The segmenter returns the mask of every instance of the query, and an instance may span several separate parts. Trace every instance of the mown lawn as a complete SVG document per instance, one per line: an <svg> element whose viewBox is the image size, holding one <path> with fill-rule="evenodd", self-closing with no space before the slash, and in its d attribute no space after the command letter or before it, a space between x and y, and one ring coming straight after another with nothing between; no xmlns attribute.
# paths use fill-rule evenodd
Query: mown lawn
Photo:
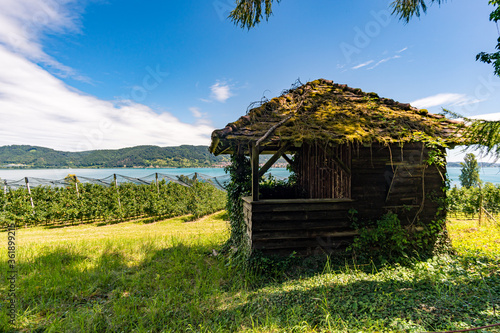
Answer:
<svg viewBox="0 0 500 333"><path fill-rule="evenodd" d="M437 257L405 266L398 265L378 267L374 265L355 266L351 261L338 265L306 262L299 276L291 274L290 267L278 269L272 277L235 271L219 256L214 256L229 235L224 211L193 222L186 222L189 218L177 218L150 224L131 222L106 226L89 225L50 229L38 228L17 230L18 277L17 282L17 319L14 327L8 325L6 265L7 250L0 251L1 290L0 331L51 332L169 332L173 331L222 332L246 331L257 332L343 332L398 331L415 332L461 329L500 323L500 227L478 226L475 220L453 220L447 225L457 255ZM0 246L7 247L7 234L3 231L0 235ZM484 330L495 333L500 328Z"/></svg>

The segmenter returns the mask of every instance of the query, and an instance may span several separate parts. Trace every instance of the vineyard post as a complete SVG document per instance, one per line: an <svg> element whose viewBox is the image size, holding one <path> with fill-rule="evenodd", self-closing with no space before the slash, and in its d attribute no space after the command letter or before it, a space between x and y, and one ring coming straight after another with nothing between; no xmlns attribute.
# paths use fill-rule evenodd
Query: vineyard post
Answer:
<svg viewBox="0 0 500 333"><path fill-rule="evenodd" d="M155 173L156 181L158 195L160 193L159 189L158 174L159 173Z"/></svg>
<svg viewBox="0 0 500 333"><path fill-rule="evenodd" d="M115 187L116 187L117 195L118 195L117 198L120 211L122 210L120 198L120 195L118 187L117 179L116 174L113 174Z"/></svg>
<svg viewBox="0 0 500 333"><path fill-rule="evenodd" d="M25 181L28 191L30 198L30 202L33 209L34 209L34 204L32 196L30 187L28 177L25 177Z"/></svg>
<svg viewBox="0 0 500 333"><path fill-rule="evenodd" d="M75 184L77 196L79 199L80 196L78 187L78 183L79 182L75 181Z"/></svg>
<svg viewBox="0 0 500 333"><path fill-rule="evenodd" d="M481 226L482 220L483 202L483 194L481 185L479 182L479 193L480 191L479 200L479 211L478 222L478 226Z"/></svg>
<svg viewBox="0 0 500 333"><path fill-rule="evenodd" d="M7 191L7 180L4 179L4 195L6 195Z"/></svg>

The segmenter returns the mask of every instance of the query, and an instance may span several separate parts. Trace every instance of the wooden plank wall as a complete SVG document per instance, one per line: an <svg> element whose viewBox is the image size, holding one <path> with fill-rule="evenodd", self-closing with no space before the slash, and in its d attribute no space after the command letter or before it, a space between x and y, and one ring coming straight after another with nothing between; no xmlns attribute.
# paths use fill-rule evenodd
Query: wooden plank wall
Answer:
<svg viewBox="0 0 500 333"><path fill-rule="evenodd" d="M244 211L248 232L252 242L252 249L261 251L265 254L278 254L287 255L294 251L299 255L329 254L335 251L344 250L350 244L357 233L351 228L351 223L348 212L352 204L352 200L346 199L263 200L256 202L251 202L251 197L245 197L244 202Z"/></svg>
<svg viewBox="0 0 500 333"><path fill-rule="evenodd" d="M419 143L405 144L402 150L397 144L390 147L379 145L374 145L370 147L358 147L353 149L351 166L352 176L352 198L356 201L355 208L358 212L359 218L364 219L371 219L384 214L389 210L398 214L403 224L410 224L415 220L415 216L424 221L430 221L437 218L439 204L430 197L446 197L443 191L445 168L438 169L435 165L430 166L425 162L428 158L429 150Z"/></svg>
<svg viewBox="0 0 500 333"><path fill-rule="evenodd" d="M332 146L324 144L309 144L305 143L302 147L299 156L297 175L298 175L298 181L301 186L306 192L309 198L351 198L351 184L350 177L332 157L335 156L348 168L350 168L351 162L351 150L348 145Z"/></svg>

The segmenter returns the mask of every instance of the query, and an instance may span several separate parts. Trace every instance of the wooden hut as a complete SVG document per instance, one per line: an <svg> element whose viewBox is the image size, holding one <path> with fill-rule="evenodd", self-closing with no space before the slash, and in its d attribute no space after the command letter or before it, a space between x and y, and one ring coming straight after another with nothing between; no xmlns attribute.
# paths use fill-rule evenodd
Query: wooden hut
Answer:
<svg viewBox="0 0 500 333"><path fill-rule="evenodd" d="M249 155L252 167L252 195L243 199L245 220L252 249L271 254L286 254L294 251L300 254L328 253L348 246L358 232L352 227L353 211L358 221L377 219L389 211L397 214L404 225L410 228L443 218L444 211L440 209L440 199L445 198L445 171L444 158L438 161L446 146L452 146L460 141L457 131L461 123L398 102L327 80L320 79L285 91L281 96L253 108L238 120L213 133L210 150L214 155L239 153ZM292 163L301 195L291 199L266 199L259 196L259 179L280 156ZM273 154L268 163L259 168L259 154Z"/></svg>

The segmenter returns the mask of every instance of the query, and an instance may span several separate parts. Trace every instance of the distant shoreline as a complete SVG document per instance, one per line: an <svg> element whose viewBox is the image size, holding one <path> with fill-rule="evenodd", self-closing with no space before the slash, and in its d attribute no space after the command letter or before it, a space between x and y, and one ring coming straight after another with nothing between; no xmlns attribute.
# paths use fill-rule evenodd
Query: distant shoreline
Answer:
<svg viewBox="0 0 500 333"><path fill-rule="evenodd" d="M69 170L76 169L153 169L151 170L158 169L175 169L198 168L218 168L222 169L225 167L219 166L205 166L183 167L82 167L77 166L73 167L43 167L45 168L39 167L8 167L0 166L0 170L38 170L61 169L65 169Z"/></svg>
<svg viewBox="0 0 500 333"><path fill-rule="evenodd" d="M104 169L122 169L126 170L139 169L148 169L152 170L159 169L187 169L191 168L202 169L224 169L226 166L204 166L200 167L197 166L193 167L48 167L44 168L36 167L0 167L0 170L52 170L50 169L58 170L62 170L87 169L91 170ZM275 166L274 169L286 169L286 167L279 166Z"/></svg>

